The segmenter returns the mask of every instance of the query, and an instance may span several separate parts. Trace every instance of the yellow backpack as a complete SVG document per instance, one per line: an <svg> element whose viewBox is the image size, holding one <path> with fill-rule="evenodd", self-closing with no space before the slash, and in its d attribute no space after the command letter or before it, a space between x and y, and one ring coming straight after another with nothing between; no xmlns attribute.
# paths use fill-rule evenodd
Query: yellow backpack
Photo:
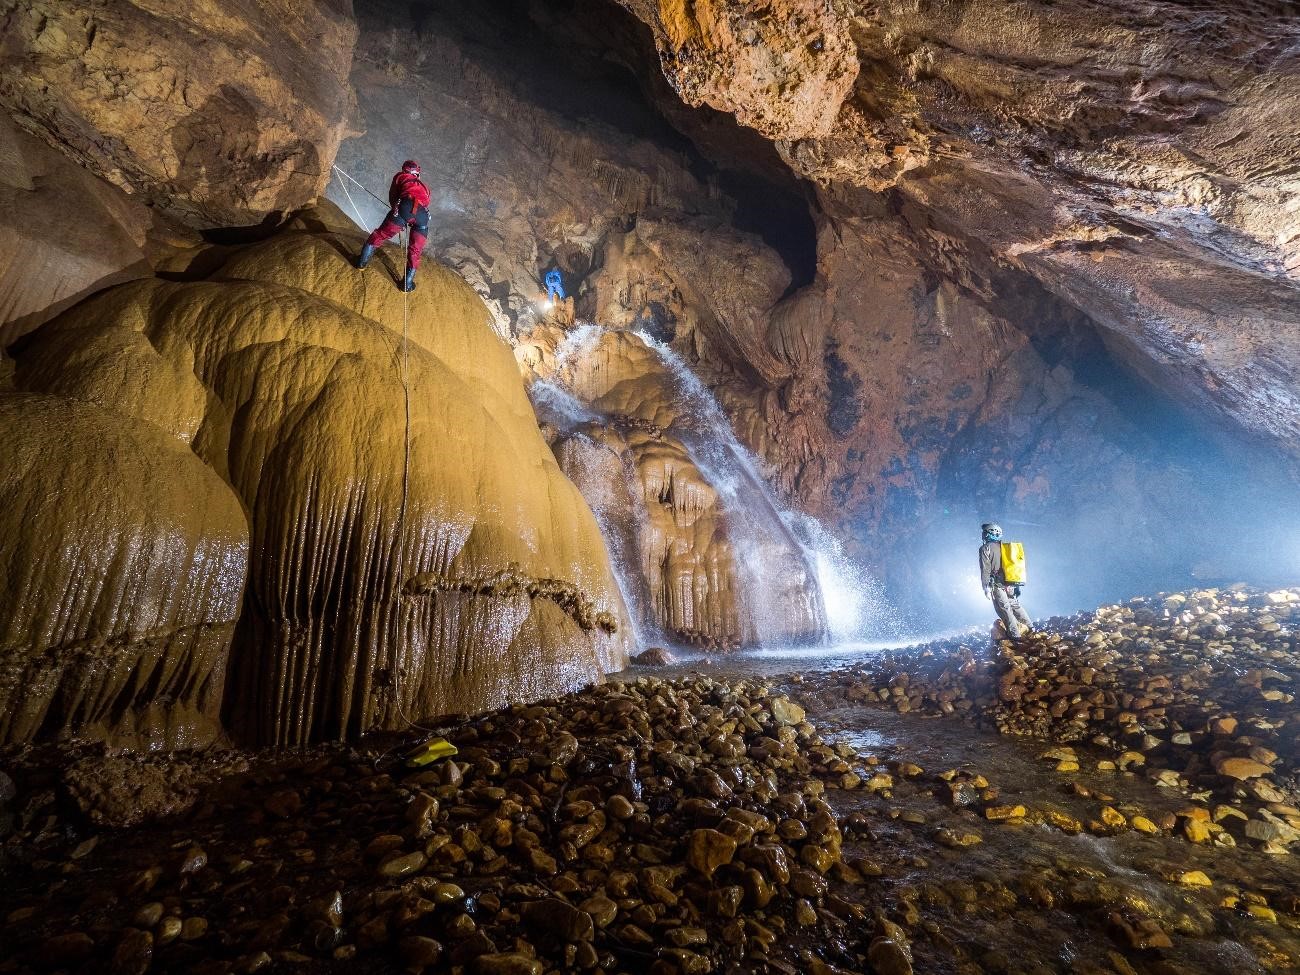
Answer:
<svg viewBox="0 0 1300 975"><path fill-rule="evenodd" d="M1006 584L1025 584L1027 579L1025 555L1023 543L1018 542L1001 542L1002 575Z"/></svg>

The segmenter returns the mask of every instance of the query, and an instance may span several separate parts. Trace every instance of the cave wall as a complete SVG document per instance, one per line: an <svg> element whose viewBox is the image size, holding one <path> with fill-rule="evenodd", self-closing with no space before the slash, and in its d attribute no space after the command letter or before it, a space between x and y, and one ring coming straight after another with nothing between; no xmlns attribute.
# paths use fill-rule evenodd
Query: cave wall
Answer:
<svg viewBox="0 0 1300 975"><path fill-rule="evenodd" d="M7 345L86 295L116 283L153 274L153 267L146 253L147 241L157 221L150 211L78 167L68 166L66 158L17 126L11 119L0 115L0 209L6 216L0 223L0 347ZM51 219L73 199L81 216L76 220Z"/></svg>
<svg viewBox="0 0 1300 975"><path fill-rule="evenodd" d="M1276 571L1288 554L1270 539L1265 512L1295 496L1293 475L1272 462L1265 426L1292 444L1273 407L1290 397L1294 300L1263 268L1232 268L1192 212L1179 210L1183 236L1140 231L1127 209L1117 231L1051 237L1068 213L1097 221L1099 194L1135 202L1099 174L1091 187L1054 165L1067 131L1076 152L1101 135L1102 114L1143 145L1204 137L1158 95L1132 119L1092 105L1087 80L1063 89L1065 69L1020 63L999 48L1007 19L979 5L954 5L924 18L890 6L852 18L790 3L790 18L761 18L745 4L719 4L711 21L678 5L627 5L646 28L592 4L486 4L464 19L431 2L412 9L380 6L362 17L356 83L367 137L345 143L341 156L381 185L395 158L419 155L444 217L442 256L465 269L518 349L528 349L556 326L537 305L537 275L553 263L565 270L579 320L644 331L674 348L708 383L783 500L830 523L917 619L977 619L964 569L979 522L993 516L1019 523L1048 584L1037 589L1040 610L1068 609L1144 586ZM980 51L940 85L902 55L905 47L933 59L954 56L938 39L881 41L896 17L909 30L973 30ZM1055 51L1091 43L1073 16L1033 6L1025 15ZM1079 62L1104 74L1129 57L1148 73L1179 57L1166 37L1145 62L1129 48ZM1248 539L1253 555L1212 564L1203 537L1225 531ZM1174 358L1223 348L1189 386L1171 357L1156 354L1153 335ZM419 115L437 126L399 125L398 83L418 90ZM402 59L390 39L417 30L424 54ZM1114 536L1125 540L1124 571L1100 570ZM1146 201L1144 220L1172 220L1173 208ZM974 83L981 70L1016 80L1000 89ZM1010 119L996 107L1014 95L1030 107ZM1027 95L1041 75L1059 83L1038 100ZM1203 204L1221 217L1231 185ZM1149 178L1185 185L1185 166ZM612 79L610 64L636 77L634 90ZM1241 396L1273 404L1251 414ZM832 118L807 107L840 105ZM1257 72L1280 70L1261 54ZM1220 83L1246 84L1240 71Z"/></svg>
<svg viewBox="0 0 1300 975"><path fill-rule="evenodd" d="M99 0L75 5L51 0L6 0L0 8L0 104L18 125L77 162L80 167L149 204L202 227L254 224L310 203L323 191L339 141L346 135L352 96L347 81L356 34L350 0L199 0L178 5L137 0Z"/></svg>
<svg viewBox="0 0 1300 975"><path fill-rule="evenodd" d="M982 0L941 3L847 3L835 9L798 0L763 6L735 0L696 10L689 4L620 0L652 29L666 75L685 101L723 110L774 141L793 170L832 192L847 187L898 191L917 230L1027 272L1065 301L1088 312L1118 360L1171 397L1293 457L1299 456L1297 381L1300 347L1300 216L1294 172L1300 153L1300 132L1290 122L1300 110L1300 66L1293 4L1123 4ZM846 73L845 47L855 52ZM828 124L827 105L839 106Z"/></svg>

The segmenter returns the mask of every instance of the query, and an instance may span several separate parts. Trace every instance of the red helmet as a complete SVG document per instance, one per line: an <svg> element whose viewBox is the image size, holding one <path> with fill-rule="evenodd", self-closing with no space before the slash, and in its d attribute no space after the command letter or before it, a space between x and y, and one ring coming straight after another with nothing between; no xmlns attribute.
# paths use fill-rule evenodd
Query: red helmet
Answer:
<svg viewBox="0 0 1300 975"><path fill-rule="evenodd" d="M417 161L411 160L407 160L402 165L402 171L414 175L418 177L421 173L421 168Z"/></svg>

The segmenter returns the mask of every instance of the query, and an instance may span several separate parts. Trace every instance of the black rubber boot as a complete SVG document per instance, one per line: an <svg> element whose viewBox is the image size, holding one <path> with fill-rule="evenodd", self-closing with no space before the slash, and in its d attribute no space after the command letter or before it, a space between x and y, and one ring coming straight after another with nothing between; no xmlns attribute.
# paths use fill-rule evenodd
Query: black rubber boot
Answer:
<svg viewBox="0 0 1300 975"><path fill-rule="evenodd" d="M376 248L367 242L363 247L354 265L359 269L364 269L368 264Z"/></svg>
<svg viewBox="0 0 1300 975"><path fill-rule="evenodd" d="M401 289L403 291L409 293L416 289L414 281L415 273L415 269L407 267L404 284Z"/></svg>

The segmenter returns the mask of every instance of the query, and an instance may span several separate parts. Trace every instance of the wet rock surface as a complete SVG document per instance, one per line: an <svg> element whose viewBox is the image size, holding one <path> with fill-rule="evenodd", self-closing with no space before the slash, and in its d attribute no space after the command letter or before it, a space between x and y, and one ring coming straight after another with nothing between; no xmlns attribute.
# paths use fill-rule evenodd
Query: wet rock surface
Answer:
<svg viewBox="0 0 1300 975"><path fill-rule="evenodd" d="M1240 588L1169 594L1101 608L1094 613L1049 621L1043 630L1018 641L1000 641L995 655L983 655L978 640L938 643L893 654L864 666L848 681L841 675L818 679L819 693L843 694L849 701L886 704L901 713L959 714L1006 734L1061 742L1041 755L1061 773L1070 775L1084 767L1143 778L1173 794L1189 794L1199 803L1163 820L1162 828L1191 840L1231 847L1243 842L1277 854L1300 837L1300 750L1297 745L1295 704L1300 667L1294 632L1300 625L1300 591L1258 592Z"/></svg>
<svg viewBox="0 0 1300 975"><path fill-rule="evenodd" d="M14 830L1 845L7 877L0 971L708 972L1217 973L1294 972L1300 964L1300 888L1288 848L1296 782L1289 688L1298 668L1292 629L1300 619L1300 593L1197 592L1145 600L1050 624L1018 648L958 641L904 650L852 669L764 679L699 675L633 676L569 696L432 728L459 746L456 758L413 770L400 761L414 734L287 753L245 753L212 773L190 810L129 830L103 829L70 808L64 771L34 753L9 755ZM1115 696L1115 705L1090 701L1087 714L1054 703L1094 692L1069 689L1081 684Z"/></svg>
<svg viewBox="0 0 1300 975"><path fill-rule="evenodd" d="M406 717L481 709L576 689L625 664L626 618L598 526L542 438L509 348L489 326L487 310L463 280L435 264L421 270L421 289L407 300L395 287L389 250L364 273L354 268L347 221L325 204L264 241L223 251L221 268L204 281L139 280L98 295L40 327L16 352L12 380L0 389L0 443L11 462L0 469L0 501L7 527L0 537L0 590L10 595L0 622L0 740L12 743L85 736L144 751L204 747L228 731L247 744L293 744L407 724Z"/></svg>

